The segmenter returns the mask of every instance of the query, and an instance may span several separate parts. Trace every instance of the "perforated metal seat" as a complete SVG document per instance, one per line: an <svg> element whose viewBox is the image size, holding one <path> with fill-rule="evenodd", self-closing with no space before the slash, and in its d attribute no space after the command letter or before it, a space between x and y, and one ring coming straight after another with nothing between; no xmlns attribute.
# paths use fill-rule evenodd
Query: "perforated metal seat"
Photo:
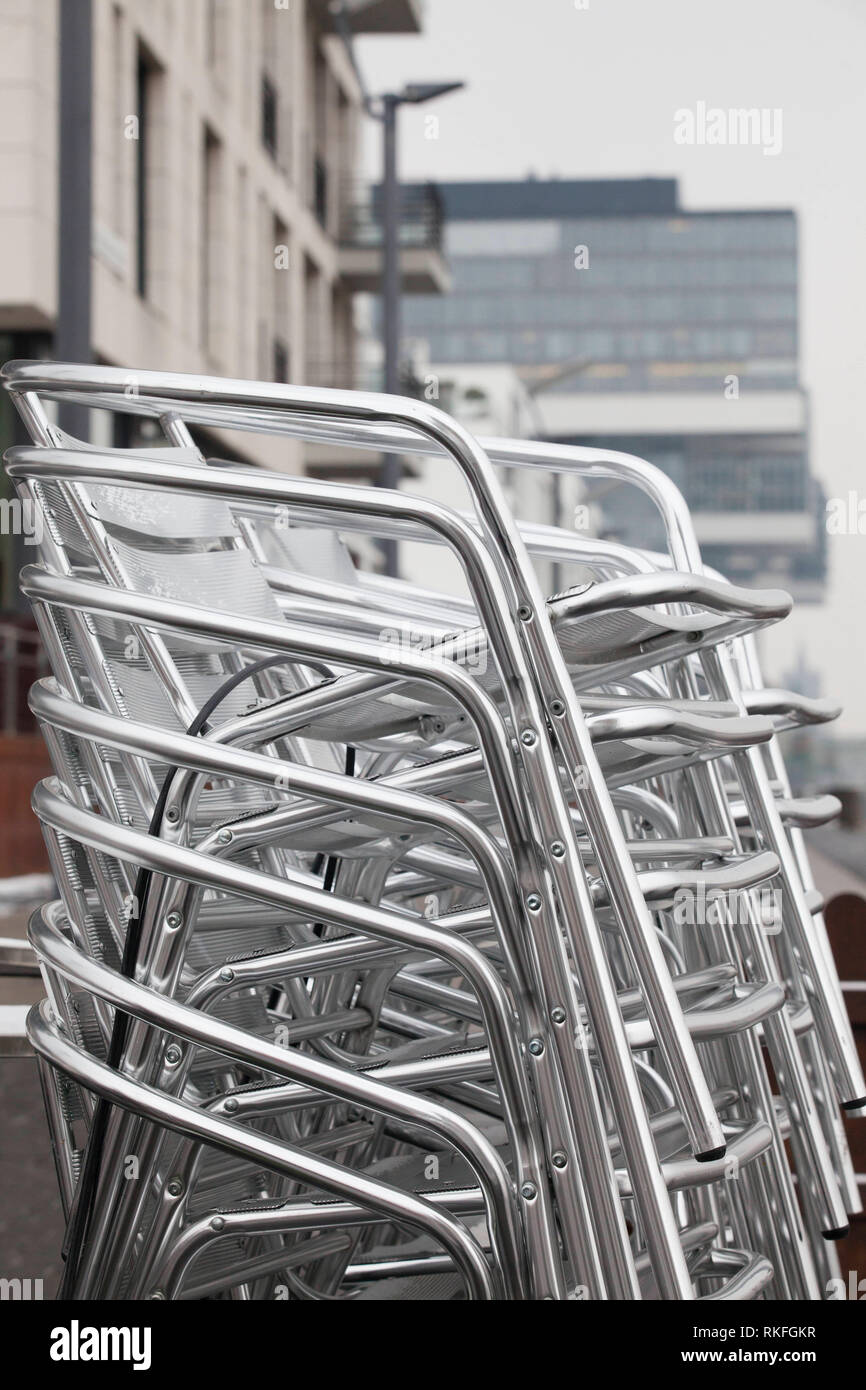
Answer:
<svg viewBox="0 0 866 1390"><path fill-rule="evenodd" d="M823 808L793 805L773 735L791 722L830 717L832 708L761 688L752 634L790 609L785 594L744 592L703 571L681 498L648 466L624 456L496 441L484 448L438 411L397 399L140 373L134 398L116 369L11 363L4 376L34 440L7 457L14 486L46 514L38 561L23 573L53 672L31 695L56 771L34 794L61 895L30 927L50 1000L31 1016L70 1229L65 1290L85 1297L416 1298L814 1298L835 1267L830 1243L859 1201L835 1106L863 1101L863 1086L796 821ZM469 482L476 513L468 519L421 498L206 465L184 425L276 430L348 445L445 450ZM515 522L489 462L608 472L644 488L660 503L672 546L667 558ZM353 530L447 543L465 564L469 598L455 599L358 572L341 537ZM154 417L170 440L165 450L94 449L56 431L42 402L61 398ZM547 600L539 590L532 554L575 565L581 582ZM122 1158L133 1152L142 1181L125 1183Z"/></svg>

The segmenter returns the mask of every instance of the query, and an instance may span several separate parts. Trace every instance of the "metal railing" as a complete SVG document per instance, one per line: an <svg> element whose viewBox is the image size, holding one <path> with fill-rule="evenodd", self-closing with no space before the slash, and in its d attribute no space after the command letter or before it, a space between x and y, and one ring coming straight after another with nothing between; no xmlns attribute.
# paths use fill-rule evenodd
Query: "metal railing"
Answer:
<svg viewBox="0 0 866 1390"><path fill-rule="evenodd" d="M435 185L429 183L421 186L402 186L399 191L400 221L400 242L401 246L441 250L443 237L443 210L441 198ZM350 185L343 193L338 230L338 240L341 245L349 247L380 247L383 241L381 189L379 185Z"/></svg>

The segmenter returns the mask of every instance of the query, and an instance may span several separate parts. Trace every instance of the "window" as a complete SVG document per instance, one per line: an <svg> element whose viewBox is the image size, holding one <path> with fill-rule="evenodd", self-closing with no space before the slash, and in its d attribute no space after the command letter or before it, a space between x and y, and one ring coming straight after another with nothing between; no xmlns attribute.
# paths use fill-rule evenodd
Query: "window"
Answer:
<svg viewBox="0 0 866 1390"><path fill-rule="evenodd" d="M206 0L205 11L205 53L208 66L213 69L217 66L221 55L221 28L224 17L222 0Z"/></svg>
<svg viewBox="0 0 866 1390"><path fill-rule="evenodd" d="M325 378L328 370L323 280L321 269L310 257L304 255L304 342L306 381L314 384Z"/></svg>
<svg viewBox="0 0 866 1390"><path fill-rule="evenodd" d="M124 88L127 72L126 65L124 17L118 5L112 7L111 40L112 90L112 118L118 131L123 130L128 107L124 100ZM111 223L113 231L120 237L124 235L126 224L124 213L124 185L127 168L127 159L132 152L128 150L129 141L116 141L113 158L111 200Z"/></svg>
<svg viewBox="0 0 866 1390"><path fill-rule="evenodd" d="M289 229L278 216L273 216L271 223L271 246L268 250L273 263L271 305L273 327L272 358L273 381L284 382L289 380L290 356L288 344L290 339L290 289L291 283Z"/></svg>
<svg viewBox="0 0 866 1390"><path fill-rule="evenodd" d="M510 221L504 220L493 223L485 221L453 222L446 226L446 254L465 256L537 255L558 251L560 244L560 225L554 221L540 220Z"/></svg>
<svg viewBox="0 0 866 1390"><path fill-rule="evenodd" d="M277 383L286 383L289 379L289 350L287 345L281 337L275 335L272 346L272 380Z"/></svg>
<svg viewBox="0 0 866 1390"><path fill-rule="evenodd" d="M484 361L503 361L507 359L507 336L504 332L488 330L478 330L470 335L471 357Z"/></svg>
<svg viewBox="0 0 866 1390"><path fill-rule="evenodd" d="M279 104L276 87L267 73L262 73L261 86L261 140L264 147L272 158L276 161L278 154Z"/></svg>
<svg viewBox="0 0 866 1390"><path fill-rule="evenodd" d="M219 287L218 247L219 241L218 215L221 144L210 128L205 127L202 145L201 200L201 246L199 260L200 276L199 295L200 317L200 343L208 351L214 350L214 331L213 308Z"/></svg>
<svg viewBox="0 0 866 1390"><path fill-rule="evenodd" d="M161 70L143 46L139 44L136 67L136 101L137 129L135 183L136 227L136 260L135 271L137 292L143 298L149 297L152 275L152 250L150 234L153 210L151 204L153 169L152 135L153 131L154 111L158 98L158 84Z"/></svg>
<svg viewBox="0 0 866 1390"><path fill-rule="evenodd" d="M745 438L716 439L693 442L684 480L687 499L695 509L718 511L801 511L807 504L807 468L805 454L800 443L787 437L767 437L759 447L762 452L755 452L756 441Z"/></svg>
<svg viewBox="0 0 866 1390"><path fill-rule="evenodd" d="M314 184L313 210L318 221L322 227L326 227L328 211L328 187L327 168L322 158L317 155L314 160L313 178Z"/></svg>

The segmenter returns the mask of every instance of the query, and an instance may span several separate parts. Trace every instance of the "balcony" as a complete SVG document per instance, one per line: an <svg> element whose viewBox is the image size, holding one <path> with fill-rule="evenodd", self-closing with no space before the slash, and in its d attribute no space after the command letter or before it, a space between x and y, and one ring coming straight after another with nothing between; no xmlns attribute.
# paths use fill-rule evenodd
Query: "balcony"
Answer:
<svg viewBox="0 0 866 1390"><path fill-rule="evenodd" d="M423 10L421 0L347 0L346 9L348 21L353 33L357 35L380 34L419 34L422 28ZM310 8L322 28L331 32L336 28L329 0L311 0Z"/></svg>
<svg viewBox="0 0 866 1390"><path fill-rule="evenodd" d="M443 219L441 201L434 184L402 187L400 191L400 250L401 292L408 294L441 294L451 289L451 278L442 250ZM350 188L342 200L342 210L338 231L338 250L341 277L350 290L377 294L381 290L383 233L381 219L381 190L379 186Z"/></svg>

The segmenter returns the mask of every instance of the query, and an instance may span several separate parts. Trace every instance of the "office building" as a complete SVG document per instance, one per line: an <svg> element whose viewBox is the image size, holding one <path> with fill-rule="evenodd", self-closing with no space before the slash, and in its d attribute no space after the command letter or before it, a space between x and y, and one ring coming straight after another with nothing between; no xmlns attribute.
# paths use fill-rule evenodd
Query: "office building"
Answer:
<svg viewBox="0 0 866 1390"><path fill-rule="evenodd" d="M439 184L445 219L445 245L454 282L453 292L436 300L409 297L403 309L404 339L439 365L510 363L520 372L536 402L540 429L550 439L634 452L663 468L683 491L693 512L706 561L740 582L782 584L803 599L818 597L824 569L823 497L808 468L808 402L798 376L797 221L787 210L692 211L682 208L674 179L550 180ZM606 529L632 543L651 544L659 535L650 506L621 488L605 497Z"/></svg>

